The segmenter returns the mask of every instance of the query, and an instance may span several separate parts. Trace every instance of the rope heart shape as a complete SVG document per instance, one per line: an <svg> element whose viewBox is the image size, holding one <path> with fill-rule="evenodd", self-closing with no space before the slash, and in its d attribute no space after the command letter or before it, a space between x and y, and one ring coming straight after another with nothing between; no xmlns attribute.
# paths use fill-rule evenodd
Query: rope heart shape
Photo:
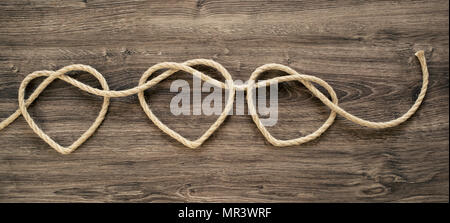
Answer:
<svg viewBox="0 0 450 223"><path fill-rule="evenodd" d="M98 128L104 119L109 106L110 98L105 95L101 109L97 117L91 126L76 140L68 147L64 147L62 146L46 134L34 121L28 112L27 108L51 82L58 78L65 80L69 77L64 74L71 71L84 71L96 77L104 90L109 90L108 84L102 75L98 71L91 67L83 65L72 65L72 66L63 68L55 72L49 71L41 71L35 72L27 76L22 82L20 86L18 95L20 112L34 132L54 149L62 154L68 154L74 151L88 139ZM25 102L24 95L27 86L33 79L44 76L48 76L36 89L29 98Z"/></svg>
<svg viewBox="0 0 450 223"><path fill-rule="evenodd" d="M181 64L173 63L160 63L148 69L142 76L139 82L139 85L143 85L147 80L155 71L166 68L171 68L159 76L166 78L175 73L176 71L181 70L196 76L202 76L202 73L192 68L191 66L204 65L214 68L222 74L226 81L226 87L228 90L228 96L225 108L215 122L197 139L193 141L187 139L161 122L150 109L145 99L143 90L138 93L138 97L142 108L150 120L164 132L181 143L190 148L196 148L198 147L216 131L226 118L233 106L234 100L235 90L233 86L233 81L231 76L225 68L217 62L211 61L207 61L200 59L196 59L187 61ZM202 78L207 80L212 81L210 77L206 75ZM215 84L219 86L223 86L221 82L216 80Z"/></svg>
<svg viewBox="0 0 450 223"><path fill-rule="evenodd" d="M414 54L420 62L422 73L422 86L419 94L415 102L407 112L398 118L385 122L375 122L362 119L349 113L339 106L336 93L328 83L317 77L298 73L289 67L279 64L266 64L256 69L251 75L247 85L235 85L231 76L225 68L215 61L204 59L196 59L187 61L183 63L165 62L154 65L145 71L140 80L138 86L125 90L117 91L109 90L107 82L99 72L90 66L82 65L70 65L55 71L37 71L30 74L23 80L19 88L19 109L0 123L0 130L8 126L22 114L34 132L53 148L62 154L68 154L74 151L90 137L97 129L105 117L111 97L125 97L130 95L137 94L142 108L151 121L164 132L184 145L190 148L196 148L202 145L220 126L228 115L233 106L235 91L246 91L249 111L257 127L268 141L275 146L287 146L298 145L316 139L332 125L337 114L342 116L352 122L369 128L382 129L396 126L406 121L415 113L423 101L427 90L429 76L424 51L419 51ZM228 97L225 108L215 122L197 139L193 141L187 139L164 124L154 115L144 97L144 91L150 88L180 70L188 73L212 85L228 90ZM253 89L288 81L299 81L316 97L331 110L329 117L322 126L312 133L303 137L287 140L280 140L272 136L264 126L256 112L253 99ZM102 108L94 122L84 134L68 147L64 147L57 143L39 128L29 114L27 108L54 79L60 79L88 93L104 97ZM103 89L97 89L76 80L65 74L71 71L86 71L98 79ZM197 65L204 65L216 69L225 79L225 83L217 80L191 67ZM32 79L43 76L47 77L35 90L26 101L24 97L25 89ZM279 70L289 74L255 83L259 75L267 70ZM317 84L328 90L331 100L316 88L313 84ZM148 81L147 80L153 73L162 69L168 69L161 74Z"/></svg>
<svg viewBox="0 0 450 223"><path fill-rule="evenodd" d="M338 105L338 99L336 94L332 87L326 82L319 78L312 76L299 74L289 67L279 64L266 64L256 69L252 74L249 80L249 84L247 88L247 103L252 119L265 138L273 145L278 146L283 146L298 145L313 140L318 137L332 125L336 116L336 112L332 109L328 118L321 127L320 127L314 132L306 136L288 140L280 140L271 135L271 134L262 123L256 111L253 95L253 90L258 87L262 87L263 85L256 86L254 83L258 76L262 73L269 70L279 70L292 75L278 77L270 80L266 83L271 84L270 82L276 81L278 83L297 80L305 86L305 87L317 97L319 97L320 91L311 83L315 83L325 88L331 96L333 104Z"/></svg>

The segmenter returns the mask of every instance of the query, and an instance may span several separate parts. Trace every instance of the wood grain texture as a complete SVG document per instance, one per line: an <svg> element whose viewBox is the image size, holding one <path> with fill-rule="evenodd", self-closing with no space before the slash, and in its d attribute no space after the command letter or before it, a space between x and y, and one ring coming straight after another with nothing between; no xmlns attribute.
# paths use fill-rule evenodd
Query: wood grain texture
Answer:
<svg viewBox="0 0 450 223"><path fill-rule="evenodd" d="M393 1L263 1L123 0L119 1L101 0L40 0L34 1L0 0L0 119L7 118L17 107L17 90L22 79L30 72L47 69L54 70L73 63L81 63L93 66L104 75L112 90L127 89L136 85L142 73L150 66L163 61L181 62L196 58L214 59L225 66L235 79L246 81L255 68L266 63L282 63L300 72L316 75L330 83L337 92L342 107L364 119L385 121L398 117L412 105L420 90L421 80L420 66L413 53L419 49L425 50L430 72L429 90L422 106L412 118L400 126L385 130L372 130L355 125L339 116L333 126L319 139L300 146L276 148L266 142L249 116L229 116L219 130L198 150L190 150L164 134L149 121L140 107L136 96L112 99L107 117L94 136L72 154L64 156L57 153L36 136L21 117L0 133L0 202L313 202L449 202L449 2L444 0ZM63 145L68 145L87 129L99 110L102 99L83 92L58 80L51 84L30 108L30 113L45 131ZM280 111L278 125L268 128L277 137L285 139L308 134L318 128L330 111L298 83L284 83L279 87ZM146 92L151 107L164 123L191 139L200 135L217 116L172 116L169 111L169 103L174 94L168 91L171 81L181 78L192 81L188 74L179 73ZM75 74L76 78L93 86L99 86L95 79L85 74ZM281 75L275 71L266 76ZM209 69L199 68L210 74Z"/></svg>

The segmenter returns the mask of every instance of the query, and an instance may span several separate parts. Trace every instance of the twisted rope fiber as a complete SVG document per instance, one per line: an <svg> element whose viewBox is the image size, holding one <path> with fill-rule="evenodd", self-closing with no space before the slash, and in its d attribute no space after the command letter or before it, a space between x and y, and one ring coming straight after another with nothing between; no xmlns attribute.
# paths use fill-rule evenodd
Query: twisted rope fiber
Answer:
<svg viewBox="0 0 450 223"><path fill-rule="evenodd" d="M257 127L268 141L275 146L283 147L297 145L316 139L332 125L337 113L352 122L369 128L382 129L396 126L404 122L415 113L424 99L427 89L429 76L424 51L419 51L415 53L421 65L423 78L421 90L415 102L409 110L399 118L385 122L376 122L364 120L349 113L339 106L336 93L328 83L317 77L298 73L289 67L279 64L266 64L257 68L252 74L247 85L234 85L232 77L224 67L215 61L204 59L196 59L187 61L183 63L165 62L156 64L145 71L136 87L120 91L110 90L107 83L102 74L90 66L78 64L70 65L55 71L36 71L26 76L20 85L18 95L19 108L11 115L0 123L0 130L8 126L21 115L22 115L33 131L48 144L61 154L68 154L74 151L88 139L94 133L105 118L111 97L124 97L137 94L142 108L151 121L164 132L189 148L198 148L221 125L233 107L235 91L246 91L248 108L251 116ZM228 99L224 110L215 122L197 139L193 141L187 139L164 124L156 117L148 105L144 97L144 91L156 85L163 80L180 70L191 74L212 85L228 90ZM315 132L303 137L287 140L280 140L272 136L264 126L257 114L253 99L253 89L287 81L300 81L308 90L331 110L329 117ZM67 147L63 147L46 134L34 121L28 112L27 108L40 94L48 85L56 79L60 79L84 91L104 98L101 110L92 125L77 140ZM66 75L69 71L82 71L92 74L100 83L102 89L93 88ZM226 81L222 82L200 72L191 66L204 65L214 68L223 75ZM259 75L267 70L279 70L290 74L255 83ZM25 101L24 95L27 85L34 79L39 77L47 77ZM328 91L331 101L312 84L318 84ZM162 69L168 69L148 82L147 79L155 72Z"/></svg>

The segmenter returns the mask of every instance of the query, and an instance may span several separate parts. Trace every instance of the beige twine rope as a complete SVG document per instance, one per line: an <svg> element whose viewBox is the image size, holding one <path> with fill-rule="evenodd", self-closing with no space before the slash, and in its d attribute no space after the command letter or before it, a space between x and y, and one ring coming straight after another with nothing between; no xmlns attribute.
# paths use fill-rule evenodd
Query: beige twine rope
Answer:
<svg viewBox="0 0 450 223"><path fill-rule="evenodd" d="M235 91L246 91L248 108L253 120L266 139L276 147L299 145L317 138L331 126L338 114L357 124L371 128L380 129L396 126L404 122L416 112L423 100L427 90L429 76L424 51L419 51L415 54L420 62L423 76L422 88L413 106L399 118L386 122L372 122L357 117L347 112L338 105L338 99L334 90L328 83L318 77L301 74L286 66L278 64L266 64L256 69L251 75L247 85L234 85L232 77L226 69L218 63L208 59L195 59L181 63L165 62L154 65L144 72L137 87L119 91L110 90L104 77L95 69L86 65L72 65L64 67L56 71L36 71L25 77L19 88L18 96L19 108L10 116L0 123L0 131L22 115L33 131L60 154L68 154L74 151L88 139L97 129L104 119L108 108L111 97L126 97L137 93L142 108L151 121L165 133L190 148L197 148L221 125L233 107ZM228 99L224 110L215 122L208 128L204 134L194 141L187 139L164 124L157 118L149 107L144 97L144 91L150 88L180 70L187 72L215 86L228 90ZM327 106L331 109L330 115L323 125L314 132L306 136L288 140L280 140L272 136L263 125L255 109L253 98L253 90L271 84L296 80L300 82ZM68 147L63 147L46 134L34 121L28 112L27 108L54 79L60 79L86 92L104 97L102 107L96 119L86 132ZM84 71L91 74L98 79L103 89L94 88L78 81L65 74L71 71ZM225 79L225 83L217 80L191 67L196 65L203 65L211 67L220 72ZM279 70L290 74L255 83L255 81L260 74L269 70ZM28 99L24 98L26 87L32 80L39 77L47 77L34 91ZM313 85L313 82L325 88L331 96L331 101ZM154 72L162 69L168 69L160 75L148 81L147 80Z"/></svg>

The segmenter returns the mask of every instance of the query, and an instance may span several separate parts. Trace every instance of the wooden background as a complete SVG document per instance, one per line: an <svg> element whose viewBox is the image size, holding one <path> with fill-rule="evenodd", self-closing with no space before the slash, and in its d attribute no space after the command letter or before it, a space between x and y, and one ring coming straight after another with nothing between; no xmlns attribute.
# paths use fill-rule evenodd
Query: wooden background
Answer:
<svg viewBox="0 0 450 223"><path fill-rule="evenodd" d="M409 109L419 93L421 82L420 66L414 55L416 50L425 49L430 73L429 90L422 106L410 120L394 129L373 130L358 126L338 116L334 125L319 139L300 146L277 148L267 143L248 115L230 116L223 125L200 149L190 150L164 134L147 119L138 102L137 96L112 99L107 117L92 138L71 155L60 155L34 134L22 117L0 132L0 202L304 202L449 202L449 2L444 0L394 1L281 1L157 0L153 1L129 0L116 1L104 0L38 0L34 1L6 0L0 2L0 119L7 118L17 107L17 90L22 79L32 71L48 69L54 70L73 63L81 63L93 66L104 75L111 89L119 90L134 87L145 70L156 63L166 61L182 62L189 59L204 58L214 59L224 65L236 80L247 80L254 69L263 64L273 62L287 65L300 72L315 75L329 82L336 90L342 107L354 114L369 120L384 121L398 117ZM86 130L99 111L102 98L90 95L59 80L51 84L30 108L30 113L45 131L63 145L68 145ZM320 126L330 111L298 83L284 83L279 86L280 110L278 125L268 128L277 137L286 139L308 134ZM169 111L169 102L175 94L168 91L171 81L182 78L192 82L190 75L181 72L146 92L152 107L164 123L191 139L200 135L217 116L173 116ZM99 87L95 79L86 74L74 74L80 81ZM217 76L213 71L199 67L202 71ZM265 76L282 75L275 71Z"/></svg>

